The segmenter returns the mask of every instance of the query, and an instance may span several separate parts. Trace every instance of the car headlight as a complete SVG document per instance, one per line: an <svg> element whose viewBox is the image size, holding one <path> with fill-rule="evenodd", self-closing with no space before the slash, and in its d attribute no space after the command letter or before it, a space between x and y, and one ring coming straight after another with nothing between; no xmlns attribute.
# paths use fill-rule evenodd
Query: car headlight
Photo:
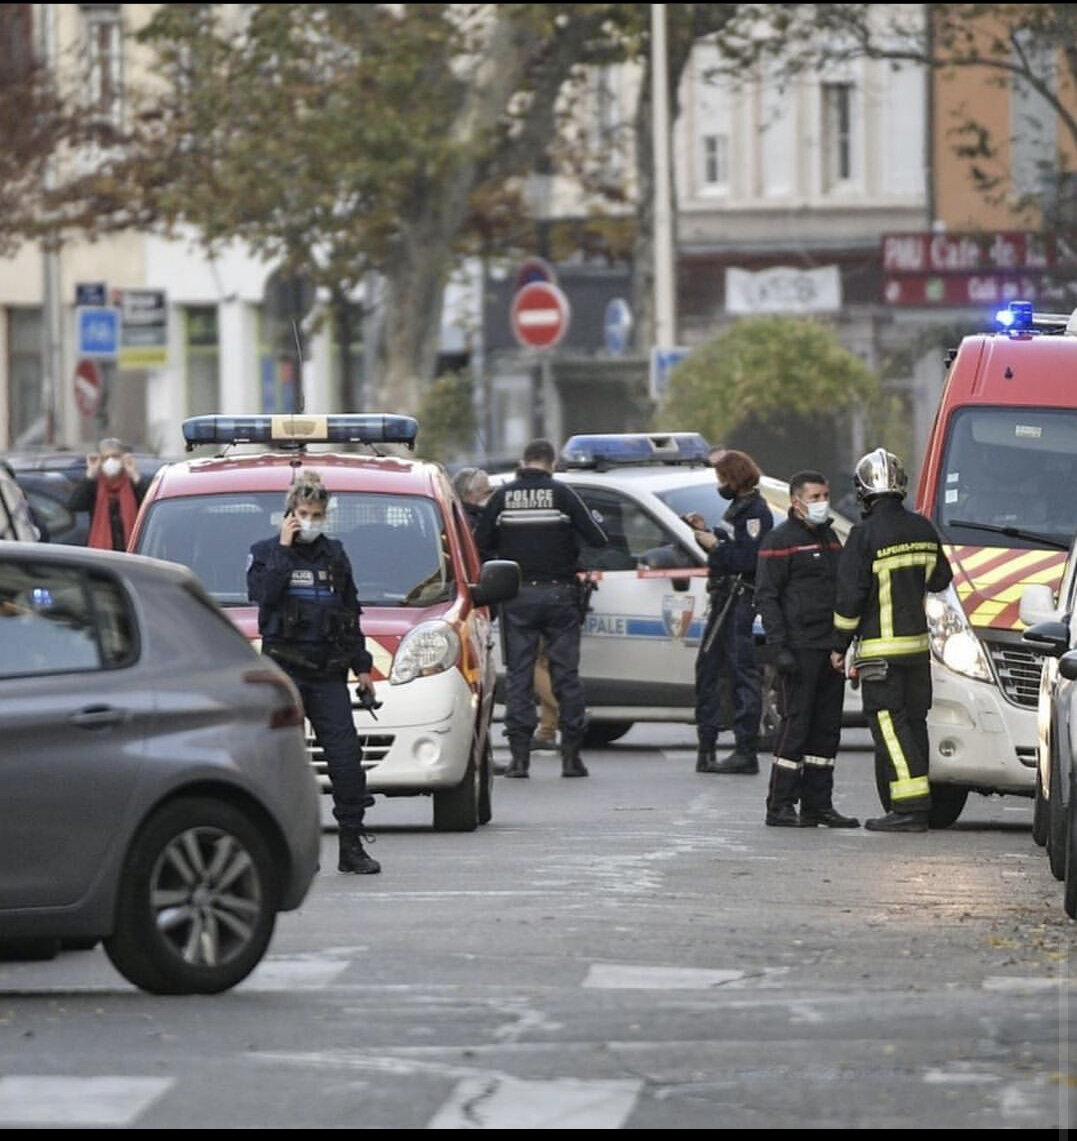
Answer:
<svg viewBox="0 0 1077 1141"><path fill-rule="evenodd" d="M954 672L977 680L992 681L992 672L982 644L970 625L952 584L945 591L927 595L925 606L931 650L937 660Z"/></svg>
<svg viewBox="0 0 1077 1141"><path fill-rule="evenodd" d="M452 668L458 663L460 652L460 641L456 630L445 621L435 620L422 623L405 635L395 655L389 678L390 685L404 684L418 677L426 677Z"/></svg>

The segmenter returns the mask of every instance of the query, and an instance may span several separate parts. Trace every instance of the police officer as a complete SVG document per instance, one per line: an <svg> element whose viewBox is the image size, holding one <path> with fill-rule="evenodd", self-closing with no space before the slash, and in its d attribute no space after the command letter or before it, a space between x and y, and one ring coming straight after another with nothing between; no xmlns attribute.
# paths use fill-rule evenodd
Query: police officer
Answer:
<svg viewBox="0 0 1077 1141"><path fill-rule="evenodd" d="M927 518L903 507L908 478L898 457L880 447L858 460L852 479L863 519L853 527L840 557L834 620L836 648L831 656L835 668L843 668L845 652L855 635L858 640L854 661L875 746L875 763L879 787L889 787L889 810L884 816L867 820L865 827L872 831L925 832L929 827L930 798L927 717L932 698L929 645L924 593L942 591L954 577L935 527Z"/></svg>
<svg viewBox="0 0 1077 1141"><path fill-rule="evenodd" d="M515 479L496 488L485 506L474 535L482 557L514 560L520 565L522 582L518 596L502 604L500 612L506 659L505 725L512 759L504 776L526 778L529 774L530 748L537 721L533 674L541 640L545 646L554 694L560 710L562 777L585 777L589 774L579 756L585 729L585 698L578 674L582 609L578 576L579 545L607 546L608 538L575 491L553 477L557 452L547 439L534 439L525 447Z"/></svg>
<svg viewBox="0 0 1077 1141"><path fill-rule="evenodd" d="M697 746L697 773L758 774L757 746L762 709L761 679L752 630L754 615L753 588L760 542L773 525L773 514L758 488L761 472L753 459L741 450L722 450L714 462L718 494L730 503L722 519L732 530L732 539L720 526L709 531L699 514L684 517L694 529L696 542L708 552L709 614L695 665ZM720 761L716 760L716 744L721 722L721 674L727 673L732 681L734 750Z"/></svg>
<svg viewBox="0 0 1077 1141"><path fill-rule="evenodd" d="M367 791L360 744L355 727L347 681L349 667L358 678L357 696L373 699L372 662L360 624L360 607L350 562L341 543L324 535L329 493L316 471L301 471L287 494L280 535L254 543L249 552L247 567L248 597L259 606L258 620L263 652L275 660L294 681L327 763L339 833L339 871L361 874L378 874L381 865L363 849L365 808L374 803Z"/></svg>
<svg viewBox="0 0 1077 1141"><path fill-rule="evenodd" d="M859 828L859 820L838 813L832 803L834 764L840 738L844 691L844 672L834 669L829 656L833 641L833 616L841 542L831 525L828 482L819 471L807 470L796 473L789 482L790 506L787 519L770 531L760 545L755 588L755 604L764 626L767 650L777 671L781 721L775 744L764 822L771 826L824 826L832 828Z"/></svg>

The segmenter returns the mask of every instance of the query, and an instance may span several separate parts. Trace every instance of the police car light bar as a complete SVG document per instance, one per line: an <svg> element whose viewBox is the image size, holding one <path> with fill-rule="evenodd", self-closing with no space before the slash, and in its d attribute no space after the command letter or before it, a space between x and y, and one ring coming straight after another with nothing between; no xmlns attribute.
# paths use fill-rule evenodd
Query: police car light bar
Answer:
<svg viewBox="0 0 1077 1141"><path fill-rule="evenodd" d="M311 443L384 443L403 444L413 450L418 431L418 422L411 416L372 414L343 414L323 415L283 414L279 415L246 415L236 416L208 415L189 418L183 422L182 429L188 452L198 445L229 445L245 443L274 443L295 448Z"/></svg>
<svg viewBox="0 0 1077 1141"><path fill-rule="evenodd" d="M690 432L661 433L647 434L643 433L580 435L572 436L562 448L561 459L565 467L588 467L646 463L689 464L706 464L711 447L701 434Z"/></svg>

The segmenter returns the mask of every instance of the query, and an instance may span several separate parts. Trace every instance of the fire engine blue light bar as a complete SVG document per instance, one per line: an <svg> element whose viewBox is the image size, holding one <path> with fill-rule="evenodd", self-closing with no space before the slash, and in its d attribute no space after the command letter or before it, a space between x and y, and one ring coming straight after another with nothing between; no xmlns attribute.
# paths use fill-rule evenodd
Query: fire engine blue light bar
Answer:
<svg viewBox="0 0 1077 1141"><path fill-rule="evenodd" d="M323 415L286 414L282 415L198 416L185 420L181 426L188 450L198 445L229 445L245 443L274 443L294 446L309 443L384 443L403 444L413 450L418 431L418 422L411 416L372 414L343 414Z"/></svg>
<svg viewBox="0 0 1077 1141"><path fill-rule="evenodd" d="M650 433L577 435L570 438L562 448L561 459L564 465L570 467L646 463L697 464L706 463L711 446L700 433L679 432L675 433Z"/></svg>

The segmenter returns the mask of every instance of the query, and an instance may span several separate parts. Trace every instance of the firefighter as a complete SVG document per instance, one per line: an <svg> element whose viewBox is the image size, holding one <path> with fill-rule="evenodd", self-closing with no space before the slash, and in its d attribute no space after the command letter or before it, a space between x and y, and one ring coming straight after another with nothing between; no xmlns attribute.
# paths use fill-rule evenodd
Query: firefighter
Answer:
<svg viewBox="0 0 1077 1141"><path fill-rule="evenodd" d="M805 470L794 475L789 484L790 506L787 519L769 532L760 547L756 578L755 602L764 627L767 651L777 671L781 722L776 738L764 821L771 826L856 828L860 821L837 812L832 803L835 759L840 739L844 691L844 673L833 668L829 655L833 640L833 616L841 543L831 524L828 480L819 471Z"/></svg>
<svg viewBox="0 0 1077 1141"><path fill-rule="evenodd" d="M853 482L863 519L853 527L840 557L834 619L835 647L830 657L835 668L844 669L845 653L854 636L857 640L853 666L857 673L874 743L878 787L889 789L885 816L866 820L865 828L877 832L927 832L931 805L927 717L932 698L929 643L924 593L942 591L954 577L935 527L928 519L904 507L908 479L899 458L881 447L861 457L854 470Z"/></svg>

